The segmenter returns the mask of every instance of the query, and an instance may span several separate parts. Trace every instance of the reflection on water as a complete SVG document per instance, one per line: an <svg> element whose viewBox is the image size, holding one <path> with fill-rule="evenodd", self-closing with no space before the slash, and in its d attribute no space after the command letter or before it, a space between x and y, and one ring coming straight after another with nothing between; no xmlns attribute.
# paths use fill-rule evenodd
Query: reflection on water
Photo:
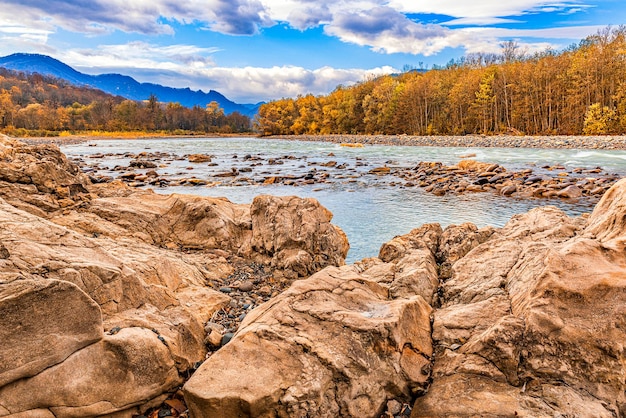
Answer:
<svg viewBox="0 0 626 418"><path fill-rule="evenodd" d="M348 262L377 255L381 244L398 235L407 233L412 229L426 223L438 222L443 226L471 222L480 227L488 225L499 227L505 224L512 215L525 212L537 206L556 205L571 215L578 215L593 209L588 202L571 203L560 200L521 200L484 193L438 197L424 192L420 189L392 186L363 174L373 167L384 165L411 167L420 161L439 161L449 164L457 163L464 155L475 154L474 159L486 162L496 162L511 170L532 166L537 172L545 165L562 164L569 168L599 166L608 172L626 174L626 151L564 150L479 148L403 147L373 146L362 148L347 148L331 143L267 140L252 138L203 139L113 140L93 141L89 143L63 146L62 150L70 157L83 158L86 163L97 161L100 167L111 169L116 165L128 165L131 157L124 153L163 152L178 157L195 153L212 154L214 166L203 164L193 166L193 170L187 170L190 164L182 158L163 158L168 166L159 170L162 175L194 175L199 178L245 165L242 159L244 155L258 156L264 159L292 156L279 166L259 165L251 175L264 173L301 174L311 169L309 163L326 162L331 158L339 164L346 163L352 171L361 175L358 181L339 178L329 183L296 187L281 185L223 185L215 187L170 187L154 190L160 193L185 193L209 196L224 196L236 203L248 203L259 194L292 195L316 198L334 214L333 222L341 227L348 236L351 246ZM115 155L91 160L87 157L98 153Z"/></svg>

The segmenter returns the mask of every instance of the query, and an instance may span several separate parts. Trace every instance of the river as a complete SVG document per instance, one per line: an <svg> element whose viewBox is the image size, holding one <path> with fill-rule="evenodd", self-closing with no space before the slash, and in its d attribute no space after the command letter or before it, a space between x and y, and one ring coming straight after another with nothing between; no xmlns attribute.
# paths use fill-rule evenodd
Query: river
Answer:
<svg viewBox="0 0 626 418"><path fill-rule="evenodd" d="M81 163L86 171L94 170L115 177L139 154L154 156L158 154L161 165L157 170L159 174L172 178L190 177L207 179L234 169L244 171L249 182L241 182L242 175L231 178L223 177L211 187L170 186L153 188L158 193L185 193L206 196L221 196L238 203L248 203L259 194L292 195L316 198L334 214L333 222L342 228L347 235L351 246L347 263L377 255L381 244L422 224L436 222L443 226L471 222L480 227L491 225L497 227L503 226L513 214L522 213L539 206L554 205L575 216L593 210L593 204L587 201L570 202L558 199L518 199L486 193L438 196L427 193L418 187L404 187L403 182L391 176L378 176L367 173L374 167L412 167L421 161L439 161L445 164L453 164L465 158L500 164L511 171L530 167L539 174L545 166L560 164L569 169L579 167L589 168L600 167L607 172L626 175L626 151L550 149L419 147L373 145L360 148L343 147L335 143L273 140L253 138L165 138L133 140L97 140L61 146L62 150L68 157ZM311 170L328 171L327 182L295 187L282 184L262 185L262 179L274 175L302 176ZM190 164L185 155L198 153L211 154L212 164ZM344 171L336 170L337 166L346 167Z"/></svg>

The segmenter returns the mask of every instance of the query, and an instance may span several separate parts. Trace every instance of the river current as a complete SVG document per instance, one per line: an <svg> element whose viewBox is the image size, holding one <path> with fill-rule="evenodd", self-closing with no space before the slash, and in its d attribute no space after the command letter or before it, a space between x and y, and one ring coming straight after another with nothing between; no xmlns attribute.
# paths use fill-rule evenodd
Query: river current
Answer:
<svg viewBox="0 0 626 418"><path fill-rule="evenodd" d="M501 228L513 215L541 206L554 205L573 216L592 211L594 205L588 201L571 202L559 199L518 199L487 193L435 196L417 187L407 187L395 177L367 174L374 167L414 167L419 161L438 161L449 165L468 158L483 162L497 163L510 170L532 169L540 174L544 166L561 165L568 169L601 167L604 171L626 176L626 151L551 149L420 147L372 145L361 148L352 148L326 142L309 142L251 138L165 138L133 140L98 140L62 146L62 151L70 158L81 162L87 172L92 165L100 172L114 177L120 174L120 167L127 167L132 159L141 153L162 155L162 166L156 169L160 174L170 178L193 177L201 179L245 168L247 177L253 181L245 183L224 177L212 186L181 186L153 187L157 193L179 193L225 197L236 203L248 203L259 194L290 195L316 198L334 214L333 223L341 227L347 235L351 246L347 263L377 255L381 244L425 223L439 222L442 226L471 222L480 227L489 225ZM324 163L347 167L345 174L329 168L328 182L306 185L262 184L262 179L274 175L302 176L311 170L325 170ZM212 164L191 164L184 156L199 153L212 155ZM263 163L250 164L254 159Z"/></svg>

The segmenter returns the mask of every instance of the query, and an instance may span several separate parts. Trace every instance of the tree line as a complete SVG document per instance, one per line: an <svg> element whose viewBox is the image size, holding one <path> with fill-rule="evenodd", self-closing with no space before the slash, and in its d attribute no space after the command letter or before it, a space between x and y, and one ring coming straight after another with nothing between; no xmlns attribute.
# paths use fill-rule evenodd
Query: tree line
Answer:
<svg viewBox="0 0 626 418"><path fill-rule="evenodd" d="M426 71L409 71L368 80L350 87L340 86L326 96L309 95L273 101L261 106L254 125L262 135L307 134L398 134L421 135L507 134L548 135L601 134L626 134L626 27L607 28L560 52L550 50L528 55L514 42L504 42L501 54L472 54L445 66Z"/></svg>
<svg viewBox="0 0 626 418"><path fill-rule="evenodd" d="M66 132L102 131L111 132L163 132L175 134L204 133L236 133L249 132L252 127L251 118L235 111L227 116L217 102L211 102L205 107L198 106L188 108L176 103L161 103L153 94L147 101L134 101L110 95L99 90L83 86L76 86L57 78L36 73L25 73L0 68L0 131L13 136L54 136Z"/></svg>

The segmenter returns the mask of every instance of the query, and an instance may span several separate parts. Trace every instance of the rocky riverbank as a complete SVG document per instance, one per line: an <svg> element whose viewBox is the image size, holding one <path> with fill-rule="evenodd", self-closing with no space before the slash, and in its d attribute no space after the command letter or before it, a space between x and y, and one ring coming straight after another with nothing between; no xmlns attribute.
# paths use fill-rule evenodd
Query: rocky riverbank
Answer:
<svg viewBox="0 0 626 418"><path fill-rule="evenodd" d="M555 148L578 149L604 149L609 150L626 149L626 136L534 136L512 135L500 135L430 136L390 135L285 135L267 137L288 140L311 141L322 141L346 144L415 146L460 147L489 147L512 148Z"/></svg>
<svg viewBox="0 0 626 418"><path fill-rule="evenodd" d="M337 158L333 152L323 155L310 156L295 154L266 155L262 153L222 156L144 150L140 152L91 152L76 156L72 159L88 175L93 183L106 183L119 180L134 188L168 187L270 186L313 187L320 191L325 187L349 187L376 186L392 188L421 188L436 195L487 192L523 199L572 199L595 203L621 177L598 167L565 167L557 162L540 166L533 164L518 170L507 170L504 166L492 161L474 161L475 154L462 155L457 164L444 164L438 161L420 161L399 163L393 160L374 161L366 154L353 153L348 157ZM94 150L98 149L97 144L93 142Z"/></svg>
<svg viewBox="0 0 626 418"><path fill-rule="evenodd" d="M461 416L626 417L626 259L626 179L616 183L607 190L591 215L572 219L556 208L546 207L515 216L501 229L464 224L442 228L437 224L425 224L382 245L378 256L345 266L348 242L342 231L331 223L332 214L312 199L260 196L245 206L218 198L157 194L116 181L96 183L53 145L29 145L4 137L0 141L0 340L0 416L74 417L95 416L133 417L150 412L151 416L231 417L250 416L438 417ZM456 167L479 180L504 174L498 167ZM526 178L519 188L536 187Z"/></svg>

